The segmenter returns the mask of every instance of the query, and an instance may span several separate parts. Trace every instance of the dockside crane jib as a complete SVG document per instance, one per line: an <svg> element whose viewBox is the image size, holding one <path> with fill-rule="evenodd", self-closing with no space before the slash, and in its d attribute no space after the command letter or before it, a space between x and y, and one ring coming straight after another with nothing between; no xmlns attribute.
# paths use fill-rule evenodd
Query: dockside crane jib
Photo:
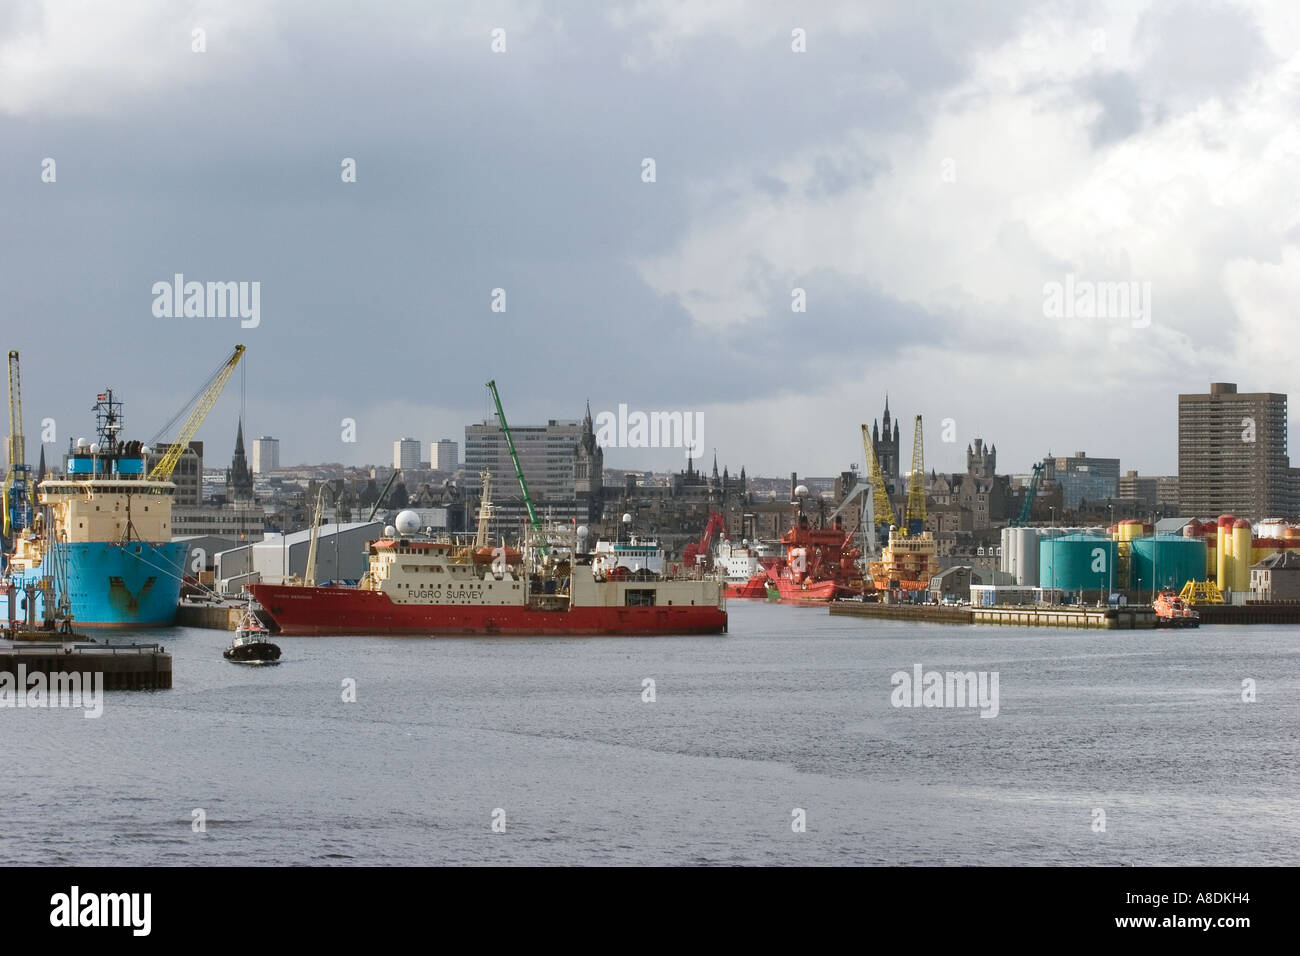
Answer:
<svg viewBox="0 0 1300 956"><path fill-rule="evenodd" d="M31 524L32 516L29 485L30 467L25 460L25 439L23 434L19 364L19 352L12 349L8 354L9 421L8 456L9 469L5 478L3 496L3 534L7 544L11 536L20 532Z"/></svg>
<svg viewBox="0 0 1300 956"><path fill-rule="evenodd" d="M883 523L886 527L897 524L896 514L877 458L875 454L869 425L861 425L866 466L866 472L868 480L872 486L873 503L876 523Z"/></svg>
<svg viewBox="0 0 1300 956"><path fill-rule="evenodd" d="M176 436L163 456L147 476L148 481L169 481L174 470L195 434L220 395L244 352L246 346L236 345L232 353L214 372L198 391L159 431L150 442L156 446L187 410L192 408Z"/></svg>
<svg viewBox="0 0 1300 956"><path fill-rule="evenodd" d="M1027 488L1021 511L1017 520L1013 522L1013 526L1027 526L1031 520L1034 502L1038 491L1040 478L1045 467L1041 461L1033 465L1032 477Z"/></svg>
<svg viewBox="0 0 1300 956"><path fill-rule="evenodd" d="M490 390L502 430L521 490L531 529L540 539L539 551L544 555L548 553L542 524L537 514L529 492L524 474L503 409L495 381L491 380L486 383L486 387Z"/></svg>
<svg viewBox="0 0 1300 956"><path fill-rule="evenodd" d="M922 416L918 414L915 418L913 455L905 517L904 533L910 536L918 536L924 532L926 519L926 501L923 440Z"/></svg>

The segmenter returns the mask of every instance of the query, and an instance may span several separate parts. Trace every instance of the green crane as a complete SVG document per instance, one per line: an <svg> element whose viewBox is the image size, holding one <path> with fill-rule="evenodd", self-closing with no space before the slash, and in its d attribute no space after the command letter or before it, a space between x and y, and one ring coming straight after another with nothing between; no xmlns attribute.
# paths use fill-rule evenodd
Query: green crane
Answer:
<svg viewBox="0 0 1300 956"><path fill-rule="evenodd" d="M506 419L495 381L485 383L493 397L499 421L506 440L508 448L522 493L532 530L538 533L543 531L542 523L537 514L528 489L525 478ZM540 549L543 554L547 554L544 535Z"/></svg>
<svg viewBox="0 0 1300 956"><path fill-rule="evenodd" d="M1044 469L1043 463L1034 463L1031 479L1027 489L1020 514L1017 520L1013 522L1011 526L1026 526L1030 521L1034 502L1038 489L1040 477Z"/></svg>

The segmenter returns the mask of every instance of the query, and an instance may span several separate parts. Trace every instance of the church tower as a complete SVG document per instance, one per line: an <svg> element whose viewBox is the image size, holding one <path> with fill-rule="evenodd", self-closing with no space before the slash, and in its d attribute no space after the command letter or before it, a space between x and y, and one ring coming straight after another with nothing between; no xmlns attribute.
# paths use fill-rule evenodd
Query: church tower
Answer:
<svg viewBox="0 0 1300 956"><path fill-rule="evenodd" d="M891 418L887 395L880 427L873 421L872 437L874 450L886 487L891 495L899 493L901 472L899 455L900 435L897 421L893 421L891 430Z"/></svg>
<svg viewBox="0 0 1300 956"><path fill-rule="evenodd" d="M587 512L587 522L600 521L603 495L603 451L596 442L589 402L588 402L579 443L574 448L573 458L574 478L574 494L580 505L585 503Z"/></svg>
<svg viewBox="0 0 1300 956"><path fill-rule="evenodd" d="M996 446L985 446L981 438L975 438L973 448L969 444L967 451L967 474L978 477L991 478L996 475Z"/></svg>

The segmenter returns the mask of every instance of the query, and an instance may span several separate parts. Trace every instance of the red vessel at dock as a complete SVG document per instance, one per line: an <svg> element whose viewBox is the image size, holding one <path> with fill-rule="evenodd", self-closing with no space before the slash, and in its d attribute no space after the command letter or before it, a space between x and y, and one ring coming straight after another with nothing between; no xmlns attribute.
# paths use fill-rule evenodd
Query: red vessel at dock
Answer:
<svg viewBox="0 0 1300 956"><path fill-rule="evenodd" d="M359 635L406 635L563 636L725 633L727 622L722 584L709 580L668 578L646 571L605 575L588 554L551 562L548 575L526 575L523 561L513 549L495 565L479 565L472 550L446 542L385 538L370 545L370 570L357 587L311 587L254 583L248 588L282 634L292 636Z"/></svg>
<svg viewBox="0 0 1300 956"><path fill-rule="evenodd" d="M783 560L766 568L768 599L786 603L819 604L835 600L858 597L863 593L864 583L857 562L861 552L851 546L848 534L838 524L834 527L814 529L806 516L799 514L795 520L795 525L780 538L785 551Z"/></svg>

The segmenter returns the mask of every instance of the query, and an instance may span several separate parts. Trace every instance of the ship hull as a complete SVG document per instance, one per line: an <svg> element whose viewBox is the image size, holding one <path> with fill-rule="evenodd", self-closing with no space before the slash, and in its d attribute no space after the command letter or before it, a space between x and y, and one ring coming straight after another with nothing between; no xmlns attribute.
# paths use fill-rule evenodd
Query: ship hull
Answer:
<svg viewBox="0 0 1300 956"><path fill-rule="evenodd" d="M285 636L600 636L604 635L643 636L723 633L726 629L727 612L718 606L680 605L637 607L611 606L577 606L554 610L505 605L395 604L382 592L348 588L292 586L253 584L248 589Z"/></svg>
<svg viewBox="0 0 1300 956"><path fill-rule="evenodd" d="M819 581L805 586L795 584L783 578L779 578L775 581L768 581L766 588L766 597L772 602L799 604L825 604L833 600L857 596L860 592L832 580Z"/></svg>
<svg viewBox="0 0 1300 956"><path fill-rule="evenodd" d="M726 584L725 593L728 599L736 598L741 599L763 599L767 597L766 586L766 577L762 575L757 575L743 584Z"/></svg>
<svg viewBox="0 0 1300 956"><path fill-rule="evenodd" d="M103 542L64 543L68 561L68 588L75 628L134 629L170 626L174 624L188 546L183 542L133 542L122 544ZM39 566L16 577L15 607L10 609L8 596L0 591L0 608L7 618L26 619L24 585L38 582L47 571ZM36 592L36 621L44 617L43 597Z"/></svg>

